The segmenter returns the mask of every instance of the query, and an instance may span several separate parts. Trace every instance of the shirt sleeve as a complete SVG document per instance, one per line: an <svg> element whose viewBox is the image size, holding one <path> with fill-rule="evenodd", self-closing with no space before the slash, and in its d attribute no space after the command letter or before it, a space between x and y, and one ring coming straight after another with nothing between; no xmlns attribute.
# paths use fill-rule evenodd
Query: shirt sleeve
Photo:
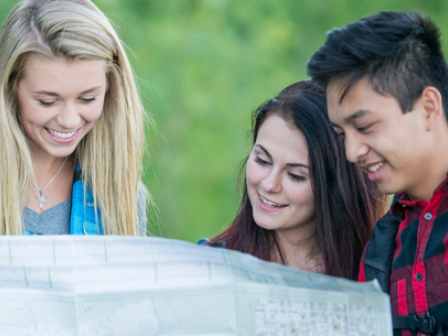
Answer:
<svg viewBox="0 0 448 336"><path fill-rule="evenodd" d="M358 282L366 282L366 279L364 267L365 256L368 246L368 242L365 247L361 258L360 265L359 269Z"/></svg>
<svg viewBox="0 0 448 336"><path fill-rule="evenodd" d="M209 242L210 242L208 238L203 238L201 239L195 244L200 245L209 246Z"/></svg>
<svg viewBox="0 0 448 336"><path fill-rule="evenodd" d="M138 188L138 212L139 228L139 232L141 236L147 236L147 226L146 205L146 190L145 186L141 183L139 183Z"/></svg>

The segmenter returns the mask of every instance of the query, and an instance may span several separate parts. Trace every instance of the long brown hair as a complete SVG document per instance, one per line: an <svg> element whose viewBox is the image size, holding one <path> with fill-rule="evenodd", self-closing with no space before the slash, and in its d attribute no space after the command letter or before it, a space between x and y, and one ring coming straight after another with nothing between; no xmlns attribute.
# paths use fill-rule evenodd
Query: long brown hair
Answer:
<svg viewBox="0 0 448 336"><path fill-rule="evenodd" d="M326 98L322 89L310 81L303 81L288 86L276 97L268 101L255 110L253 118L253 140L255 144L260 127L268 115L277 114L293 125L304 134L308 145L314 201L316 206L317 246L323 258L326 274L352 279L356 279L363 249L371 235L376 221L385 211L385 198L365 175L360 168L346 160L343 140L334 132L327 117ZM278 255L284 265L284 258L274 231L262 228L255 223L251 204L248 197L246 180L244 179L242 199L238 213L228 229L210 240L212 245L225 241L227 248L251 254L263 260L272 261L272 255ZM243 161L242 173L248 158Z"/></svg>

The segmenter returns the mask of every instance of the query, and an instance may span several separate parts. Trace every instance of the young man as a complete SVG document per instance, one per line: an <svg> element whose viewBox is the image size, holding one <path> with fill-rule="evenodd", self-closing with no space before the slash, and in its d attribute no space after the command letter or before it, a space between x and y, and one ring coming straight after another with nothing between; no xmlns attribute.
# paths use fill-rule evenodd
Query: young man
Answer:
<svg viewBox="0 0 448 336"><path fill-rule="evenodd" d="M417 13L382 12L328 33L326 43L313 55L308 64L308 74L317 82L326 87L328 99L328 113L335 130L344 138L347 158L362 168L384 193L396 195L388 213L378 221L371 239L364 252L359 279L364 282L377 278L383 289L390 294L395 335L448 335L448 125L447 121L448 103L448 68L441 49L438 28L428 19Z"/></svg>

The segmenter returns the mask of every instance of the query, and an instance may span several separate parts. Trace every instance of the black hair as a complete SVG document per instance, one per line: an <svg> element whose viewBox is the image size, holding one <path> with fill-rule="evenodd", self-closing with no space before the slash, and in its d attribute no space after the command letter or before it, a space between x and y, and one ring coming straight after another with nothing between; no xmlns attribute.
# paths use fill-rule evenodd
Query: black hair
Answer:
<svg viewBox="0 0 448 336"><path fill-rule="evenodd" d="M384 214L384 198L373 182L368 179L359 167L347 161L345 157L343 140L333 131L327 116L326 99L325 94L321 87L310 81L303 81L291 85L281 91L279 95L260 106L255 112L253 118L253 140L255 144L261 124L271 115L278 115L302 133L307 141L314 200L316 211L316 231L317 245L323 259L326 274L353 279L357 278L360 260L364 247L371 235L376 220ZM212 246L224 241L227 248L251 254L263 260L285 262L274 231L265 229L257 225L254 220L252 207L248 196L246 179L244 179L242 200L239 211L229 228L211 240ZM272 254L279 255L279 260L272 260Z"/></svg>
<svg viewBox="0 0 448 336"><path fill-rule="evenodd" d="M448 118L448 68L441 48L439 28L428 18L417 12L400 12L386 11L362 19L338 29L334 29L327 33L326 43L312 56L307 65L307 72L311 79L326 88L330 82L341 80L343 87L341 101L354 84L366 77L373 89L380 94L393 96L397 99L403 112L412 111L415 101L419 99L425 87L432 86L438 89L442 96L443 108Z"/></svg>

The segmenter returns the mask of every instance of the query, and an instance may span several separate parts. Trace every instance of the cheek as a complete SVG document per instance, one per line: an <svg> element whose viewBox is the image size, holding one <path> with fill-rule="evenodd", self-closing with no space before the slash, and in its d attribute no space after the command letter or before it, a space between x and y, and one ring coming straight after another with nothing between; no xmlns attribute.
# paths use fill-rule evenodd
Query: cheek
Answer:
<svg viewBox="0 0 448 336"><path fill-rule="evenodd" d="M262 169L260 169L259 165L255 163L252 159L249 159L249 162L247 163L246 170L246 179L248 188L256 186L262 181L263 177L263 173Z"/></svg>
<svg viewBox="0 0 448 336"><path fill-rule="evenodd" d="M21 96L20 91L19 91L17 99L18 109L19 114L22 125L25 126L28 124L28 120L34 115L30 113L29 114L30 108L30 107L27 101Z"/></svg>
<svg viewBox="0 0 448 336"><path fill-rule="evenodd" d="M35 110L31 105L30 101L28 99L27 100L25 95L19 87L19 89L17 93L17 100L18 110L21 122L23 126L26 126L29 122L33 122L39 113L32 113L30 112Z"/></svg>
<svg viewBox="0 0 448 336"><path fill-rule="evenodd" d="M95 122L101 115L103 111L104 101L98 102L96 102L96 104L86 107L83 112L83 117L86 122L91 123Z"/></svg>
<svg viewBox="0 0 448 336"><path fill-rule="evenodd" d="M314 198L312 190L311 183L307 181L298 187L294 188L289 188L288 192L291 202L291 203L295 204L298 208L307 209L311 212L315 212Z"/></svg>
<svg viewBox="0 0 448 336"><path fill-rule="evenodd" d="M19 102L19 113L20 119L22 126L26 129L28 125L43 126L51 119L51 115L46 111L27 102L21 101L23 102Z"/></svg>

